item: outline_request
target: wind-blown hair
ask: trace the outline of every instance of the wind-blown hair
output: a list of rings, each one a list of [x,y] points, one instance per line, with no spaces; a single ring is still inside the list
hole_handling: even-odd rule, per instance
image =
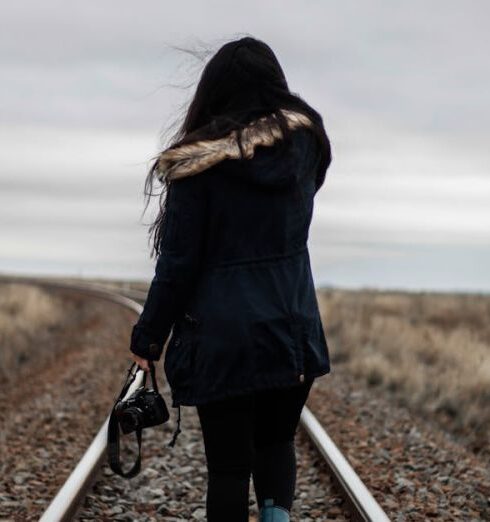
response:
[[[172,139],[168,148],[173,148],[186,143],[223,137],[233,130],[239,130],[256,118],[272,114],[276,117],[283,136],[283,146],[288,146],[290,142],[290,131],[285,118],[279,109],[288,109],[303,113],[314,123],[312,129],[319,141],[321,152],[316,171],[316,180],[317,190],[323,184],[327,169],[332,161],[330,143],[324,128],[321,115],[309,105],[296,93],[290,91],[283,71],[272,49],[262,41],[250,36],[246,36],[226,43],[212,56],[203,69],[193,98],[188,107],[182,124]],[[153,238],[153,247],[151,257],[161,254],[161,238],[165,216],[165,201],[163,197],[171,181],[165,180],[160,199],[160,212],[148,230],[149,238]],[[148,205],[153,185],[157,181],[158,157],[152,165],[145,181],[145,193],[148,197],[145,209]]]

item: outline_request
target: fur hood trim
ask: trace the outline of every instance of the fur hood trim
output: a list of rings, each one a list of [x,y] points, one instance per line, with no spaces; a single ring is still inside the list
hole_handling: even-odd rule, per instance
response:
[[[157,178],[163,182],[165,178],[172,180],[197,174],[226,159],[243,159],[237,139],[238,130],[234,130],[222,138],[211,140],[201,140],[165,150],[158,156]],[[282,132],[276,118],[272,116],[263,116],[244,127],[241,132],[243,152],[243,158],[250,159],[254,157],[255,146],[272,146],[278,139],[282,139]],[[288,127],[292,130],[301,126],[311,127],[313,123],[310,118],[301,113],[292,110],[280,109],[287,119]]]

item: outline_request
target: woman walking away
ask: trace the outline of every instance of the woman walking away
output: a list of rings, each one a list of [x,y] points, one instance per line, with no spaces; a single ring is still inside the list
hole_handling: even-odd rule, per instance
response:
[[[321,115],[289,89],[283,70],[271,48],[260,40],[247,36],[224,44],[206,64],[182,126],[171,145],[158,156],[146,178],[145,189],[158,179],[166,190],[166,199],[160,202],[160,212],[152,226],[156,266],[144,309],[132,332],[130,349],[137,363],[147,371],[149,360],[159,360],[165,346],[164,369],[172,394],[172,407],[187,406],[196,406],[203,437],[208,473],[206,508],[208,522],[248,522],[249,486],[251,476],[260,513],[260,521],[289,522],[295,492],[296,462],[294,439],[301,411],[315,378],[330,372],[329,353],[320,318],[307,244],[314,197],[324,182],[332,153]]]

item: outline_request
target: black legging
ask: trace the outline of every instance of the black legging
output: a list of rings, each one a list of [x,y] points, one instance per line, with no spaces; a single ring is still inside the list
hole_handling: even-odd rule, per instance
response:
[[[308,396],[313,380],[312,379],[291,387],[257,391],[252,394],[242,395],[211,402],[197,406],[204,441],[208,473],[206,512],[208,522],[248,522],[249,504],[249,481],[252,473],[255,492],[259,508],[263,506],[264,499],[272,498],[275,504],[283,507],[290,511],[294,498],[296,479],[296,458],[294,440],[302,408]]]

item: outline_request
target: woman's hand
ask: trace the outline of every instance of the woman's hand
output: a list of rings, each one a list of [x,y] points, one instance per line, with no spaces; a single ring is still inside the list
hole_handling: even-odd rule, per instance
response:
[[[150,371],[149,362],[147,359],[144,359],[140,357],[135,354],[132,354],[133,359],[139,366],[141,368],[146,372],[148,372]]]

